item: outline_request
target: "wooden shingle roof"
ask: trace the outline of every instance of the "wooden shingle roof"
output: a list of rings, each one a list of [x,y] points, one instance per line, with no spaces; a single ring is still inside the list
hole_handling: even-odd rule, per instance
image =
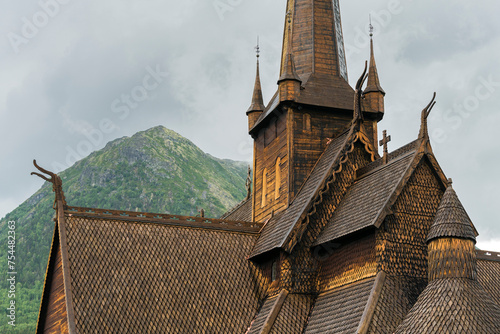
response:
[[[443,237],[455,237],[473,240],[475,243],[477,234],[472,222],[461,203],[454,189],[450,184],[444,194],[433,223],[429,232],[427,240],[428,242],[436,238]]]
[[[359,178],[350,188],[345,197],[335,212],[331,220],[314,244],[317,245],[328,242],[371,226],[376,226],[380,219],[380,215],[384,214],[383,209],[387,204],[391,196],[399,185],[405,174],[410,167],[415,157],[415,150],[391,160],[387,165],[383,165]]]
[[[272,333],[276,334],[287,333],[301,333],[306,323],[311,307],[313,300],[313,296],[298,294],[289,294],[286,290],[282,290],[279,294],[274,295],[266,299],[259,310],[247,331],[246,334],[267,333]]]
[[[252,196],[248,197],[250,198],[245,199],[230,210],[222,215],[220,219],[235,221],[239,221],[250,222],[252,219]]]
[[[395,333],[398,334],[409,333],[472,333],[493,334],[500,333],[500,308],[484,290],[478,282],[465,278],[454,278],[452,279],[438,279],[431,282],[419,297],[417,302]]]
[[[500,306],[500,253],[495,252],[483,251],[477,251],[477,277],[478,281],[484,289],[484,290],[488,292],[494,301]]]
[[[309,318],[305,334],[334,333],[356,333],[369,303],[370,296],[375,287],[376,278],[372,277],[324,292],[319,295],[316,300]]]
[[[70,295],[73,306],[73,316],[69,318],[77,332],[125,332],[132,328],[138,332],[193,332],[242,333],[246,329],[257,309],[266,281],[246,258],[256,240],[261,224],[244,223],[202,218],[113,211],[79,208],[67,208],[64,212],[64,219],[58,219],[58,225],[64,232],[66,241],[61,242],[62,251],[67,254],[67,261],[61,264],[71,279],[69,286],[65,286],[66,298]]]

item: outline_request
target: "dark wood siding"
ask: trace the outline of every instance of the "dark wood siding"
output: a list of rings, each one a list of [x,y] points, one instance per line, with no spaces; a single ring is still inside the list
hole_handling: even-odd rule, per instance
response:
[[[268,219],[273,209],[276,213],[284,208],[288,205],[288,159],[287,120],[287,114],[283,114],[271,120],[269,126],[259,132],[256,139],[255,152],[255,176],[254,188],[255,202],[254,209],[255,221],[262,221]],[[279,163],[280,179],[276,180],[277,163],[279,158]],[[280,189],[279,196],[276,196],[276,188]],[[267,170],[265,182],[264,179],[264,171]],[[265,187],[265,194],[262,193]],[[279,182],[278,186],[275,182]],[[262,199],[265,195],[265,200]]]
[[[43,333],[68,333],[67,313],[65,299],[63,278],[61,249],[58,245],[53,268],[52,269],[50,287],[44,324]]]
[[[327,145],[327,138],[331,138],[342,129],[350,123],[352,115],[345,115],[331,111],[326,111],[319,109],[305,108],[299,111],[294,111],[293,116],[293,136],[291,146],[293,153],[292,169],[294,174],[291,176],[290,199],[291,201],[295,196]]]

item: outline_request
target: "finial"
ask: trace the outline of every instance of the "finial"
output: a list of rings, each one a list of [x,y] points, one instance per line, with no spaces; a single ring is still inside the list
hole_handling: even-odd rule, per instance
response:
[[[391,136],[387,136],[387,130],[383,130],[383,138],[379,143],[380,146],[383,146],[383,161],[385,165],[388,161],[388,144],[391,140]]]
[[[259,36],[257,36],[257,44],[255,48],[254,48],[256,52],[256,54],[257,60],[260,56],[260,54],[261,50],[260,52],[259,40]]]
[[[370,37],[373,37],[373,34],[374,28],[372,24],[371,18],[371,14],[369,14],[369,27]]]
[[[252,167],[248,166],[248,170],[246,184],[247,195],[246,197],[247,201],[250,197],[251,195],[251,186],[252,182],[251,175],[251,168]]]
[[[436,103],[435,100],[436,96],[436,92],[434,92],[433,97],[429,104],[422,110],[421,117],[421,127],[420,131],[419,138],[424,139],[428,139],[429,135],[428,134],[428,124],[427,119]]]
[[[453,182],[452,178],[449,178],[448,181],[448,185],[447,183],[448,187],[452,187]]]
[[[31,175],[36,175],[44,180],[53,184],[53,190],[56,195],[54,203],[53,208],[56,209],[57,201],[61,199],[63,206],[62,210],[67,205],[62,187],[62,181],[60,177],[56,174],[45,169],[41,167],[37,164],[36,160],[33,161],[34,166],[41,172],[50,176],[50,178],[46,177],[46,176],[36,172],[32,172]]]

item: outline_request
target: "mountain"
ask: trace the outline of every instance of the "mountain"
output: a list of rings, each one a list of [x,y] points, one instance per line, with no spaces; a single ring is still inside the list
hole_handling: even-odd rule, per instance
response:
[[[199,209],[204,208],[206,217],[217,217],[242,200],[246,194],[245,183],[247,172],[246,163],[217,159],[203,152],[190,141],[175,132],[160,126],[146,131],[140,132],[131,137],[124,137],[108,143],[104,149],[95,152],[60,174],[68,205],[109,209],[188,215],[196,215]],[[18,333],[32,333],[35,327],[47,261],[54,225],[53,221],[54,211],[52,207],[54,199],[51,184],[45,183],[39,191],[0,221],[0,245],[7,247],[7,239],[8,221],[16,221],[16,266],[17,272],[16,299],[16,328],[7,325],[6,316],[0,322],[0,332],[4,332],[8,329]],[[0,293],[5,297],[7,292],[7,280],[2,278],[0,282]],[[3,311],[7,308],[7,298],[0,298],[0,306]],[[2,256],[0,262],[3,268],[7,268],[7,256]]]

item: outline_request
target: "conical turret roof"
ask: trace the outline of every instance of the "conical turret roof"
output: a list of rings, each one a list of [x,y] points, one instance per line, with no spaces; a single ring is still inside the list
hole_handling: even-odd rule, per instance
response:
[[[469,239],[476,241],[476,232],[472,222],[470,219],[451,184],[451,179],[450,183],[443,197],[428,235],[427,242],[429,242],[434,239],[442,237],[453,237]]]

